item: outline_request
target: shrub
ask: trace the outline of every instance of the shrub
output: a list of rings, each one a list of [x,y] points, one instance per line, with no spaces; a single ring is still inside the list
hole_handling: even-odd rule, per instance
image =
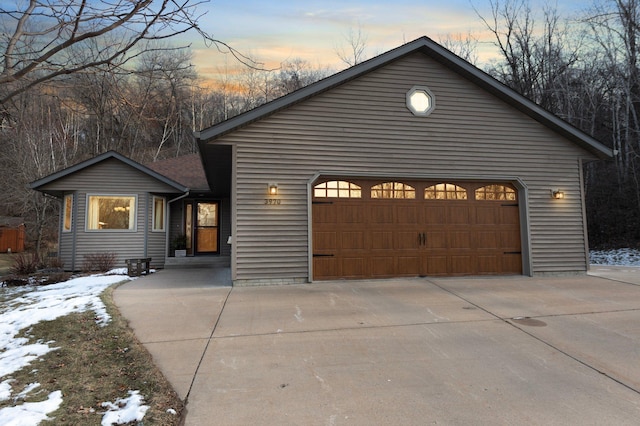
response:
[[[9,272],[16,275],[28,275],[34,273],[38,270],[40,263],[39,256],[33,252],[32,254],[26,253],[20,253],[14,257],[12,266]]]
[[[64,266],[64,262],[58,257],[50,257],[48,260],[48,268],[52,269],[61,270],[62,270]]]
[[[54,284],[66,281],[71,278],[72,274],[68,272],[54,272],[42,275],[37,281],[38,285],[45,285]]]
[[[91,272],[95,271],[100,272],[106,272],[114,268],[116,260],[116,253],[110,252],[102,252],[98,253],[88,254],[84,256],[83,267],[83,271],[87,272]]]

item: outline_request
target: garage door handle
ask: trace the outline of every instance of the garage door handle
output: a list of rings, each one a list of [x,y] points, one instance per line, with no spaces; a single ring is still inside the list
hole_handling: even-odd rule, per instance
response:
[[[424,233],[418,233],[418,242],[419,246],[422,246],[426,244],[426,234]]]

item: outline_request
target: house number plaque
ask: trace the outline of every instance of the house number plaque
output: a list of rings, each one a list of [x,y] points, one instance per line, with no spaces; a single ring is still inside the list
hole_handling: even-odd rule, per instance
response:
[[[264,202],[265,205],[279,205],[281,204],[281,200],[279,199],[265,199]]]

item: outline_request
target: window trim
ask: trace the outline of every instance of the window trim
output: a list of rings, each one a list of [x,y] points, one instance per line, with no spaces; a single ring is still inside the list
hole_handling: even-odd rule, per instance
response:
[[[515,189],[510,186],[503,183],[491,183],[475,189],[474,192],[474,196],[475,200],[480,201],[486,201],[490,202],[495,201],[501,202],[508,201],[517,201],[518,197],[518,193]],[[504,196],[504,198],[486,198],[486,195],[489,193],[496,195],[500,194]],[[492,187],[496,188],[500,187],[504,190],[500,191],[487,192],[487,188]],[[485,197],[478,197],[481,193]],[[510,198],[511,195],[514,198]]]
[[[370,186],[370,199],[386,199],[409,200],[416,199],[416,188],[401,181],[386,181]],[[411,195],[413,196],[406,196]]]
[[[62,208],[63,212],[62,217],[62,233],[68,233],[72,232],[73,228],[73,218],[74,198],[74,194],[70,193],[71,194],[65,194],[63,198]],[[67,209],[67,202],[69,202],[69,205]],[[68,229],[67,226],[67,220],[68,222]]]
[[[313,187],[313,197],[319,199],[331,198],[350,199],[362,199],[362,186],[350,181],[333,179],[335,180],[328,180],[316,183]],[[336,188],[329,188],[328,184],[336,182]],[[346,183],[348,184],[346,188],[341,188],[340,183]],[[349,196],[340,196],[341,192],[347,192]],[[329,191],[336,191],[334,196],[329,195]],[[317,191],[324,191],[324,195],[319,194]],[[325,185],[325,187],[320,187],[321,185]]]
[[[129,233],[133,233],[137,232],[138,201],[138,194],[108,193],[87,193],[86,196],[85,231],[90,232],[104,233],[106,232]],[[128,229],[98,229],[90,228],[91,204],[91,197],[110,197],[133,198],[133,208],[134,212],[131,214],[133,219],[132,223]]]
[[[166,223],[167,219],[166,210],[167,206],[166,205],[166,200],[164,197],[154,196],[152,198],[152,221],[151,232],[166,232]],[[162,222],[160,227],[157,227],[156,216],[156,201],[161,199],[162,203]]]
[[[413,115],[420,117],[426,117],[430,115],[434,110],[436,106],[436,100],[434,95],[428,87],[416,85],[411,88],[406,94],[406,107],[410,110]],[[417,93],[422,93],[429,99],[429,104],[427,108],[423,110],[418,110],[412,101],[412,96]]]
[[[441,182],[425,187],[423,191],[423,200],[434,200],[441,201],[445,200],[460,201],[464,201],[469,200],[469,189],[451,182],[447,181],[448,182]],[[433,189],[434,198],[427,198],[427,193],[432,187]],[[455,198],[450,198],[448,194],[456,194]],[[438,199],[438,194],[444,194],[444,197]],[[458,198],[457,194],[464,194],[463,198]],[[442,185],[444,185],[443,189],[437,188]],[[448,190],[449,186],[453,187],[452,190]]]

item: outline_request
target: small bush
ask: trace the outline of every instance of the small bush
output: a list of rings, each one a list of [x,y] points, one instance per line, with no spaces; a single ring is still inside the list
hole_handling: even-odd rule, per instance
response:
[[[116,253],[110,252],[103,252],[90,254],[84,256],[83,267],[83,272],[106,272],[114,268],[116,260]]]
[[[64,267],[64,262],[58,257],[50,257],[47,262],[47,264],[48,268],[62,270]]]
[[[28,275],[36,272],[40,265],[40,261],[38,255],[34,253],[33,254],[25,253],[20,253],[14,257],[12,266],[9,272],[16,275]]]
[[[71,278],[72,274],[68,272],[49,272],[51,273],[41,275],[40,277],[37,277],[37,285],[45,285],[54,284],[66,281]]]

